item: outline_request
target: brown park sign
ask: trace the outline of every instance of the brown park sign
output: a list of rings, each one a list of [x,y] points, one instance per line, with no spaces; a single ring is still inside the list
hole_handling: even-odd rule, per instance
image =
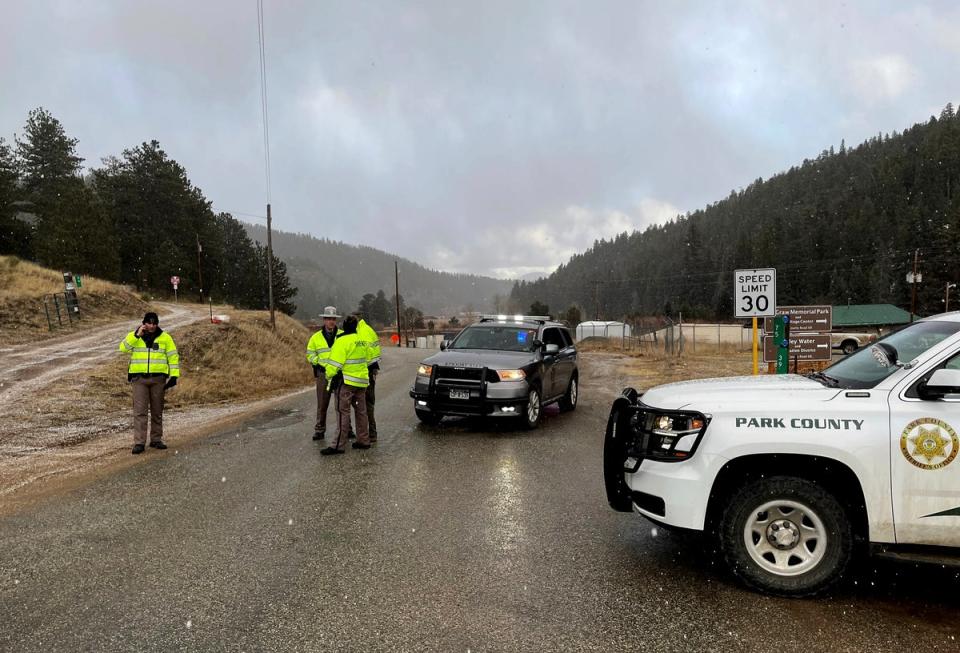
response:
[[[791,362],[795,359],[799,361],[831,361],[831,334],[818,334],[796,335],[792,333],[789,339],[789,358]],[[776,362],[777,347],[772,336],[765,336],[764,341],[763,354],[764,362]]]
[[[790,331],[791,335],[799,333],[829,333],[832,329],[832,306],[826,305],[813,305],[809,306],[777,306],[775,315],[787,315],[790,319]],[[765,318],[764,331],[769,334],[773,334],[773,318]]]

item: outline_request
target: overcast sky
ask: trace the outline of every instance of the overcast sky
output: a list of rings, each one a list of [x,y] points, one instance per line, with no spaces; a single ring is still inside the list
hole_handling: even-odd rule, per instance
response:
[[[548,271],[594,241],[692,211],[845,140],[847,145],[924,120],[960,98],[960,2],[612,2],[294,1],[264,0],[274,211],[276,228],[378,247],[435,268],[508,277]],[[43,105],[62,121],[89,165],[145,140],[157,139],[219,210],[263,214],[265,201],[255,0],[74,1],[4,0],[0,34],[0,135],[9,140],[20,131],[30,108]]]

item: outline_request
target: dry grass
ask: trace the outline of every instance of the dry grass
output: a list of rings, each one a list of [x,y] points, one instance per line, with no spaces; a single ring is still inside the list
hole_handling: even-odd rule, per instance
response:
[[[624,367],[624,374],[635,380],[635,388],[649,388],[657,385],[679,381],[706,378],[748,375],[752,373],[752,353],[699,353],[695,355],[689,354],[682,357],[669,357],[662,355],[653,356],[631,357]],[[761,365],[761,373],[765,372],[765,367]]]
[[[11,256],[0,256],[0,345],[21,344],[50,336],[50,332],[42,301],[42,296],[63,291],[63,274]],[[73,327],[69,326],[59,329],[54,333],[68,333],[73,329],[83,329],[127,318],[147,310],[147,303],[127,287],[91,277],[84,277],[79,295],[82,320]]]
[[[181,357],[181,378],[175,389],[167,394],[167,407],[177,408],[257,399],[313,384],[312,370],[304,358],[306,343],[312,333],[293,318],[277,313],[277,332],[270,330],[268,313],[257,311],[230,311],[231,321],[225,324],[196,323],[171,332]],[[116,360],[89,373],[85,396],[98,398],[103,410],[127,409],[130,402],[130,390],[126,380],[127,359],[119,352]]]

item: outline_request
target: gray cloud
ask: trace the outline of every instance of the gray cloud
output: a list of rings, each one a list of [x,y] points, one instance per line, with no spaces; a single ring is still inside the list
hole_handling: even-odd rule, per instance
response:
[[[955,68],[960,9],[947,3],[819,2],[796,5],[762,2],[685,4],[608,2],[494,3],[296,3],[265,0],[273,169],[273,201],[277,227],[383,248],[443,269],[509,276],[547,271],[596,240],[690,211],[844,140],[849,144],[920,121],[960,94]],[[0,132],[9,138],[33,106],[44,105],[62,120],[90,164],[152,137],[185,166],[218,209],[262,213],[265,200],[260,124],[255,2],[91,2],[25,2],[9,6],[0,41]]]

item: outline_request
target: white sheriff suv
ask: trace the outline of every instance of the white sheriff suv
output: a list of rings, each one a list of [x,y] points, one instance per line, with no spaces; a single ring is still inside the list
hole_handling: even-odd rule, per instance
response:
[[[604,442],[604,475],[608,501],[616,511],[634,511],[661,525],[704,532],[714,539],[730,570],[750,587],[781,596],[809,596],[824,591],[840,579],[850,563],[869,552],[906,560],[958,564],[960,555],[960,439],[960,313],[948,313],[916,322],[810,376],[776,375],[698,380],[663,385],[641,393],[628,387],[613,403]]]

